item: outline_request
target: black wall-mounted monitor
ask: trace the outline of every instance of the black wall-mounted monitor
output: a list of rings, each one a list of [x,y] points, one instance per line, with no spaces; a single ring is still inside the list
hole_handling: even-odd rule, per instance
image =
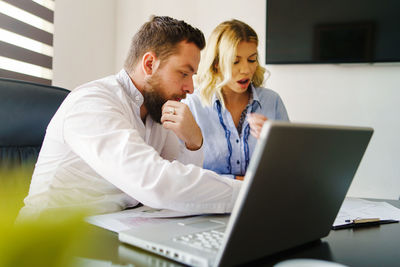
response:
[[[266,64],[348,63],[400,62],[400,0],[267,0],[266,45]]]

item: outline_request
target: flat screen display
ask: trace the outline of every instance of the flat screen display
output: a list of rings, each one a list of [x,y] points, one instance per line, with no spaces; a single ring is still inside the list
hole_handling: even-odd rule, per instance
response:
[[[266,45],[266,64],[323,63],[353,63],[364,62],[368,63],[379,62],[400,62],[400,0],[267,0]]]

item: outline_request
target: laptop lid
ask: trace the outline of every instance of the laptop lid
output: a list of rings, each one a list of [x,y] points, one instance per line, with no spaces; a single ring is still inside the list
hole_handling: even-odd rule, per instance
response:
[[[226,240],[217,257],[216,264],[222,266],[240,264],[300,245],[327,236],[353,179],[373,132],[373,128],[292,123],[272,121],[265,124],[245,177],[244,183],[233,211],[225,233]]]
[[[248,262],[260,258],[303,244],[317,240],[328,234],[339,209],[344,199],[373,132],[371,128],[305,124],[269,121],[264,126],[245,177],[242,188],[228,222],[224,224],[226,217],[204,217],[181,219],[162,224],[152,225],[119,233],[119,239],[123,242],[143,248],[186,264],[197,265],[231,266]],[[214,227],[224,227],[225,233],[221,247],[217,253],[207,253],[173,241],[176,236],[212,229]]]

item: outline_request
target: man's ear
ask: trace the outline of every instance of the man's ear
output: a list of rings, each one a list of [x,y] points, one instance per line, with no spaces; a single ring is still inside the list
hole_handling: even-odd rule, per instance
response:
[[[142,60],[142,68],[145,75],[152,75],[155,69],[156,65],[156,57],[154,53],[152,52],[147,52],[143,55]]]

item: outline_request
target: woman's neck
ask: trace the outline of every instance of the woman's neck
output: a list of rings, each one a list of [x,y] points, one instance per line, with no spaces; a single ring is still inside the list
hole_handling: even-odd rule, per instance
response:
[[[235,107],[240,107],[244,106],[241,110],[246,106],[249,100],[249,95],[250,95],[248,90],[242,93],[238,93],[226,88],[224,88],[222,89],[222,93],[224,100],[224,102],[226,107],[230,107],[235,109]]]
[[[249,101],[250,94],[248,90],[245,92],[241,93],[237,93],[229,89],[223,89],[222,92],[224,99],[225,108],[229,111],[231,115],[235,125],[237,127],[239,123],[241,115],[243,111],[246,107]]]

